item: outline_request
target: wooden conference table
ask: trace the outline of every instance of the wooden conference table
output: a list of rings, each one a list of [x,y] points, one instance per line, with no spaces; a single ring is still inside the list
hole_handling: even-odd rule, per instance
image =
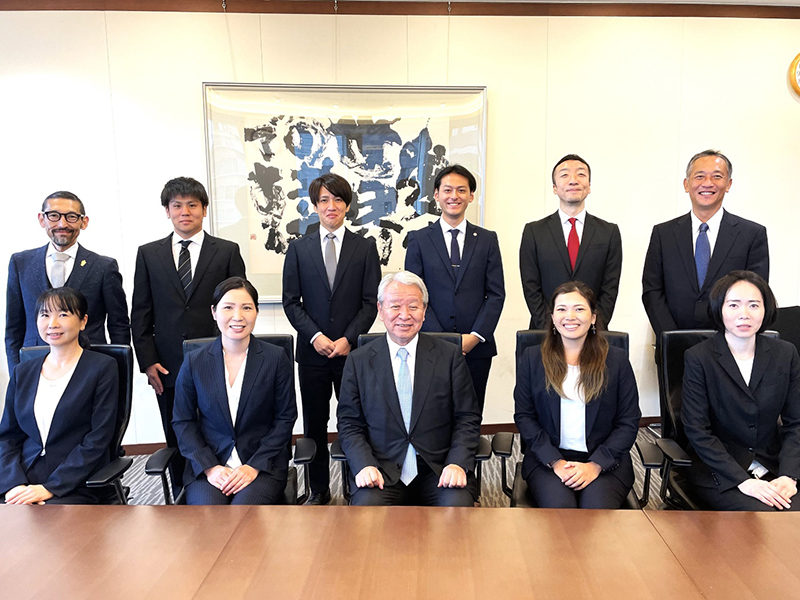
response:
[[[793,515],[736,515],[717,513],[658,513],[635,511],[584,511],[481,508],[231,507],[138,506],[130,507],[0,507],[0,579],[3,598],[168,598],[382,599],[607,598],[769,598],[789,597],[769,580],[781,580],[793,594],[799,589],[800,563],[795,557],[800,523]]]

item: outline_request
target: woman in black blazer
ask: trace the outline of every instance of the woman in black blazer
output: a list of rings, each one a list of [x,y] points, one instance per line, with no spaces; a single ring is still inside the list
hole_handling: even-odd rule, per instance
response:
[[[286,353],[278,347],[259,340],[252,336],[258,310],[258,294],[250,282],[240,277],[232,277],[219,284],[213,294],[212,312],[221,334],[215,341],[186,357],[177,378],[175,402],[172,422],[181,453],[187,459],[184,477],[187,504],[274,504],[280,501],[286,484],[292,431],[297,416],[292,365]]]
[[[115,427],[118,399],[118,368],[113,358],[81,348],[78,337],[87,324],[87,301],[81,293],[66,287],[46,290],[37,300],[36,317],[39,334],[51,349],[46,356],[20,363],[13,369],[7,390],[5,406],[0,428],[0,491],[6,504],[94,504],[102,501],[104,493],[85,487],[85,480],[111,461],[110,448]]]
[[[710,293],[710,312],[719,332],[715,337],[698,344],[686,352],[681,417],[693,457],[688,479],[695,493],[714,510],[795,510],[793,499],[797,492],[796,480],[800,473],[800,360],[796,348],[789,342],[758,335],[774,322],[777,314],[776,300],[766,281],[756,273],[748,271],[733,271],[715,283]]]
[[[583,282],[573,281],[557,287],[551,301],[552,336],[548,335],[543,344],[526,350],[519,365],[515,390],[515,422],[527,447],[521,472],[540,508],[619,508],[633,485],[634,476],[630,452],[636,438],[640,416],[637,387],[631,366],[623,351],[609,346],[607,340],[596,333],[597,310],[593,292]]]

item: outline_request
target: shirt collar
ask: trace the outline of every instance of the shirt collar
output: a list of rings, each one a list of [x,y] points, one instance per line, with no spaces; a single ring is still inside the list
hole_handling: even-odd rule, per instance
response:
[[[72,258],[73,260],[76,259],[79,244],[77,242],[70,247],[66,250],[62,251],[57,249],[51,241],[48,248],[47,257],[52,257],[57,253],[62,252]]]
[[[416,354],[417,347],[419,339],[419,333],[407,344],[405,346],[401,346],[394,342],[387,333],[386,337],[389,349],[390,357],[393,362],[396,357],[398,349],[401,347],[405,347],[409,354],[409,359],[414,358]]]
[[[569,219],[573,217],[568,216],[559,206],[558,212],[560,221],[563,224],[569,224]],[[584,225],[585,222],[586,214],[586,210],[585,208],[574,217],[577,221]]]
[[[201,229],[198,233],[187,239],[190,241],[202,246],[204,239],[205,232]],[[173,232],[172,237],[172,246],[177,245],[181,243],[184,239],[180,237],[177,233]]]
[[[711,230],[718,233],[723,214],[724,208],[721,208],[706,222]],[[697,233],[702,222],[693,211],[690,211],[690,215],[692,223],[692,231]]]
[[[339,228],[331,232],[336,237],[337,241],[342,242],[346,229],[344,222]],[[328,230],[321,226],[319,230],[321,238],[323,239],[327,238]]]
[[[466,236],[466,231],[467,221],[465,217],[462,221],[455,227],[453,227],[446,222],[445,220],[440,218],[439,221],[442,230],[444,234],[449,234],[451,229],[455,229],[465,236]]]

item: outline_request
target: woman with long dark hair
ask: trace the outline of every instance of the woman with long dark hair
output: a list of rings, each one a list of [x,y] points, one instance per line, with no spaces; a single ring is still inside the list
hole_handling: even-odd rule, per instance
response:
[[[632,369],[624,351],[609,346],[608,341],[598,333],[596,300],[591,289],[581,282],[575,281],[560,285],[552,295],[551,330],[542,345],[528,348],[520,359],[515,390],[515,422],[527,447],[521,471],[539,508],[619,508],[633,485],[634,477],[630,452],[636,438],[640,416],[637,388]]]

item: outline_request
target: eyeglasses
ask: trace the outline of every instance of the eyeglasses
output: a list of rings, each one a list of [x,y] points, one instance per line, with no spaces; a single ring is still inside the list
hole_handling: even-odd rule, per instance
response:
[[[74,212],[65,213],[61,213],[56,211],[48,211],[43,213],[46,218],[51,222],[56,222],[60,221],[63,216],[67,223],[71,223],[73,224],[79,222],[85,216]]]

